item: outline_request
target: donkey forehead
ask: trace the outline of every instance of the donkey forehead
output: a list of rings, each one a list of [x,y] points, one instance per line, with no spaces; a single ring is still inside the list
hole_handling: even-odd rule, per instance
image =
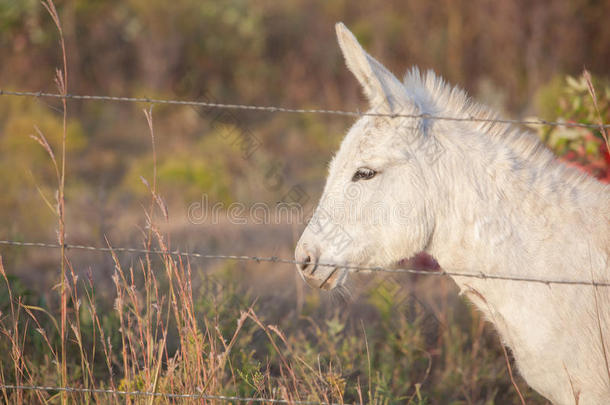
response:
[[[418,124],[417,120],[411,118],[391,117],[382,117],[368,116],[362,118],[351,128],[344,141],[345,145],[358,151],[363,154],[370,152],[376,153],[379,150],[390,152],[395,148],[399,148],[405,144],[413,136],[417,136],[422,127]]]
[[[366,116],[359,119],[349,131],[343,141],[335,158],[331,164],[331,172],[333,168],[351,168],[352,166],[367,163],[376,163],[381,165],[387,161],[392,161],[398,158],[404,157],[404,146],[406,141],[404,131],[409,130],[405,126],[404,119],[370,116]]]

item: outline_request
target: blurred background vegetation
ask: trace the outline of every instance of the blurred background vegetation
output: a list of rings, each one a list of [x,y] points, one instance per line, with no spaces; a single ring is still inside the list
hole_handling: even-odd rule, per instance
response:
[[[169,2],[159,0],[95,1],[57,1],[67,42],[70,93],[197,99],[208,96],[222,102],[350,109],[363,108],[359,87],[345,67],[334,38],[334,22],[345,21],[366,48],[400,76],[410,65],[433,69],[452,83],[467,89],[472,96],[516,117],[535,114],[552,119],[567,110],[557,102],[567,74],[578,75],[585,65],[596,76],[605,76],[610,69],[610,26],[603,21],[610,12],[609,2],[575,1],[505,2],[480,1],[388,1],[381,4],[337,0],[268,2],[235,0],[219,2],[188,0]],[[92,102],[69,103],[68,206],[74,216],[86,210],[86,222],[82,217],[70,219],[72,241],[96,237],[92,242],[103,242],[103,235],[125,235],[123,215],[138,208],[138,198],[148,193],[139,176],[150,177],[152,166],[151,148],[141,105]],[[219,201],[272,201],[281,197],[259,187],[265,170],[253,170],[236,147],[214,132],[225,129],[209,126],[217,113],[184,107],[155,106],[154,113],[161,193],[178,209],[173,215],[183,215],[186,206],[204,193]],[[0,218],[1,237],[44,239],[53,235],[46,232],[53,217],[42,208],[37,186],[49,193],[51,167],[40,147],[28,137],[37,125],[57,148],[61,114],[57,100],[3,97],[0,101],[0,174],[4,190],[0,199],[0,210],[11,213]],[[255,157],[263,168],[277,162],[287,184],[303,184],[314,198],[324,177],[325,165],[351,119],[314,115],[287,115],[234,112],[240,131],[250,131],[262,144]],[[0,0],[2,64],[0,68],[3,89],[54,91],[54,70],[61,62],[56,29],[37,0]]]
[[[67,40],[69,93],[215,101],[233,103],[353,110],[366,108],[358,85],[344,65],[334,35],[334,22],[344,21],[368,51],[399,76],[410,67],[431,68],[478,99],[514,118],[531,117],[596,123],[598,119],[580,73],[585,66],[594,76],[602,119],[609,123],[610,2],[585,0],[556,1],[420,0],[372,2],[339,0],[227,1],[179,0],[60,0],[56,2]],[[169,208],[170,220],[160,225],[174,248],[211,252],[290,257],[302,225],[278,224],[273,226],[191,223],[186,216],[190,206],[205,197],[211,202],[276,203],[296,186],[304,190],[311,208],[322,190],[327,163],[353,119],[339,116],[278,114],[236,111],[224,116],[217,111],[187,107],[155,105],[153,111],[159,192]],[[363,382],[371,378],[387,398],[441,398],[467,403],[489,403],[516,398],[506,376],[500,348],[475,314],[456,298],[450,282],[428,299],[451,301],[455,307],[449,313],[445,304],[443,330],[435,343],[423,342],[432,335],[417,330],[417,317],[394,319],[377,292],[366,296],[366,320],[380,321],[373,343],[380,350],[374,377],[362,372],[367,360],[361,356],[358,301],[341,317],[335,313],[337,302],[303,288],[290,266],[269,266],[240,273],[248,266],[193,262],[200,275],[236,271],[247,283],[222,290],[235,318],[247,299],[231,301],[233,296],[260,297],[258,312],[279,323],[298,313],[327,325],[314,345],[299,347],[305,358],[324,347],[336,348],[332,355],[354,366]],[[150,183],[153,175],[153,155],[148,127],[142,110],[147,104],[68,101],[67,240],[71,243],[140,246],[145,222],[142,208],[151,198],[142,177]],[[58,100],[1,96],[0,107],[0,240],[56,241],[56,218],[41,196],[53,202],[56,186],[51,162],[41,146],[29,137],[38,126],[57,152],[61,137],[61,105]],[[53,77],[61,62],[57,30],[38,0],[0,0],[0,89],[56,92]],[[13,287],[31,303],[52,308],[57,299],[50,287],[57,283],[58,252],[0,247]],[[535,128],[539,135],[559,156],[603,180],[610,180],[610,159],[598,131],[560,128]],[[434,363],[430,379],[435,382],[427,394],[415,395],[413,378],[421,380],[428,357],[413,358],[414,369],[393,362],[407,342],[415,342],[435,358],[445,349],[451,353]],[[115,264],[107,255],[70,252],[76,273],[89,274],[96,284],[110,286]],[[248,157],[234,140],[242,136],[255,137],[258,147]],[[354,375],[340,375],[340,385],[354,383]],[[390,327],[396,323],[409,337],[400,338]],[[135,256],[120,257],[127,267],[138,261]],[[113,298],[114,290],[100,290],[100,298]],[[475,355],[483,357],[479,344],[485,346],[486,360],[473,361]],[[359,357],[349,350],[349,344],[359,347]],[[9,303],[0,296],[3,313]],[[448,324],[462,320],[461,329]],[[352,328],[340,326],[352,319]],[[288,323],[286,330],[299,329]]]

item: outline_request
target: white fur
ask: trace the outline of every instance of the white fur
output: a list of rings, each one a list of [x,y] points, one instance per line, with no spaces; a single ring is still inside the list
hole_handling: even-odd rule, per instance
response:
[[[363,116],[349,131],[331,164],[327,181],[315,218],[305,230],[296,248],[296,259],[344,265],[389,266],[420,251],[431,253],[445,270],[550,279],[610,281],[610,187],[561,164],[534,135],[497,123]],[[495,326],[502,340],[513,352],[520,372],[531,386],[555,404],[610,404],[610,374],[604,356],[610,357],[610,288],[453,277],[459,288]],[[455,117],[494,118],[493,112],[469,100],[463,91],[448,86],[431,71],[423,75],[415,68],[401,82],[362,49],[355,38],[342,23],[336,26],[339,42],[348,66],[361,84],[371,104],[371,112],[409,114],[425,113]],[[342,285],[348,274],[346,269],[324,266],[310,266],[301,273],[310,284],[330,288]],[[374,179],[352,182],[352,176],[360,166],[378,171]],[[332,226],[349,235],[350,243],[333,245],[337,233],[328,231]],[[408,215],[396,212],[399,206],[408,208]],[[382,210],[368,210],[372,205]]]

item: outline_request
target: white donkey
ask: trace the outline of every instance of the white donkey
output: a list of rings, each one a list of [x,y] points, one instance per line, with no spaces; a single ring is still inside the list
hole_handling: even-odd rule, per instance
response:
[[[339,43],[348,67],[361,84],[372,108],[351,127],[332,162],[324,192],[314,215],[298,242],[295,253],[298,270],[309,285],[329,290],[344,284],[352,266],[390,266],[423,250],[433,256],[445,271],[477,273],[500,276],[608,283],[610,279],[610,187],[559,163],[533,134],[518,131],[506,124],[484,121],[495,117],[493,112],[470,101],[463,91],[451,87],[431,72],[422,75],[414,68],[402,82],[363,50],[351,32],[341,23],[335,25]],[[462,293],[468,297],[497,329],[504,344],[511,348],[522,376],[535,389],[555,404],[610,404],[610,286],[532,282],[515,280],[453,276]],[[441,120],[426,118],[426,114],[461,118],[465,120]],[[403,117],[409,114],[424,114],[424,118]]]

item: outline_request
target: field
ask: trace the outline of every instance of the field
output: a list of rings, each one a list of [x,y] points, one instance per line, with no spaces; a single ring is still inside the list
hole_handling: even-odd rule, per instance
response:
[[[436,275],[354,274],[349,293],[324,293],[305,286],[292,264],[273,259],[292,259],[296,242],[323,189],[327,164],[354,117],[323,114],[294,114],[137,102],[1,95],[0,100],[0,260],[0,396],[5,403],[236,403],[240,396],[245,404],[265,399],[319,403],[422,404],[548,404],[525,384],[490,324],[461,296],[450,279]],[[364,3],[290,1],[279,4],[218,3],[183,0],[169,6],[163,1],[67,1],[46,2],[0,2],[3,59],[12,62],[0,65],[0,89],[68,94],[110,95],[356,111],[363,105],[339,55],[333,36],[333,22],[344,20],[367,46],[399,74],[412,63],[433,68],[477,97],[514,117],[533,117],[595,125],[610,122],[610,88],[607,77],[610,35],[603,22],[604,6],[566,6],[559,2],[529,10],[472,2],[445,2],[437,9],[422,1],[390,2],[373,10]],[[610,150],[600,129],[560,126],[531,127],[560,158],[605,182],[610,181]],[[490,16],[517,23],[527,35],[510,37],[506,23],[490,24]],[[403,267],[437,270],[429,258],[417,257]],[[299,210],[283,216],[277,202],[299,202]],[[176,251],[213,255],[246,255],[249,259],[172,254]],[[426,39],[406,41],[422,30],[422,21],[428,22]],[[542,52],[554,37],[562,38],[543,59]],[[498,43],[512,63],[498,61]],[[48,389],[13,389],[12,385],[52,387]],[[582,76],[583,63],[593,71]],[[53,246],[27,246],[30,241]]]

